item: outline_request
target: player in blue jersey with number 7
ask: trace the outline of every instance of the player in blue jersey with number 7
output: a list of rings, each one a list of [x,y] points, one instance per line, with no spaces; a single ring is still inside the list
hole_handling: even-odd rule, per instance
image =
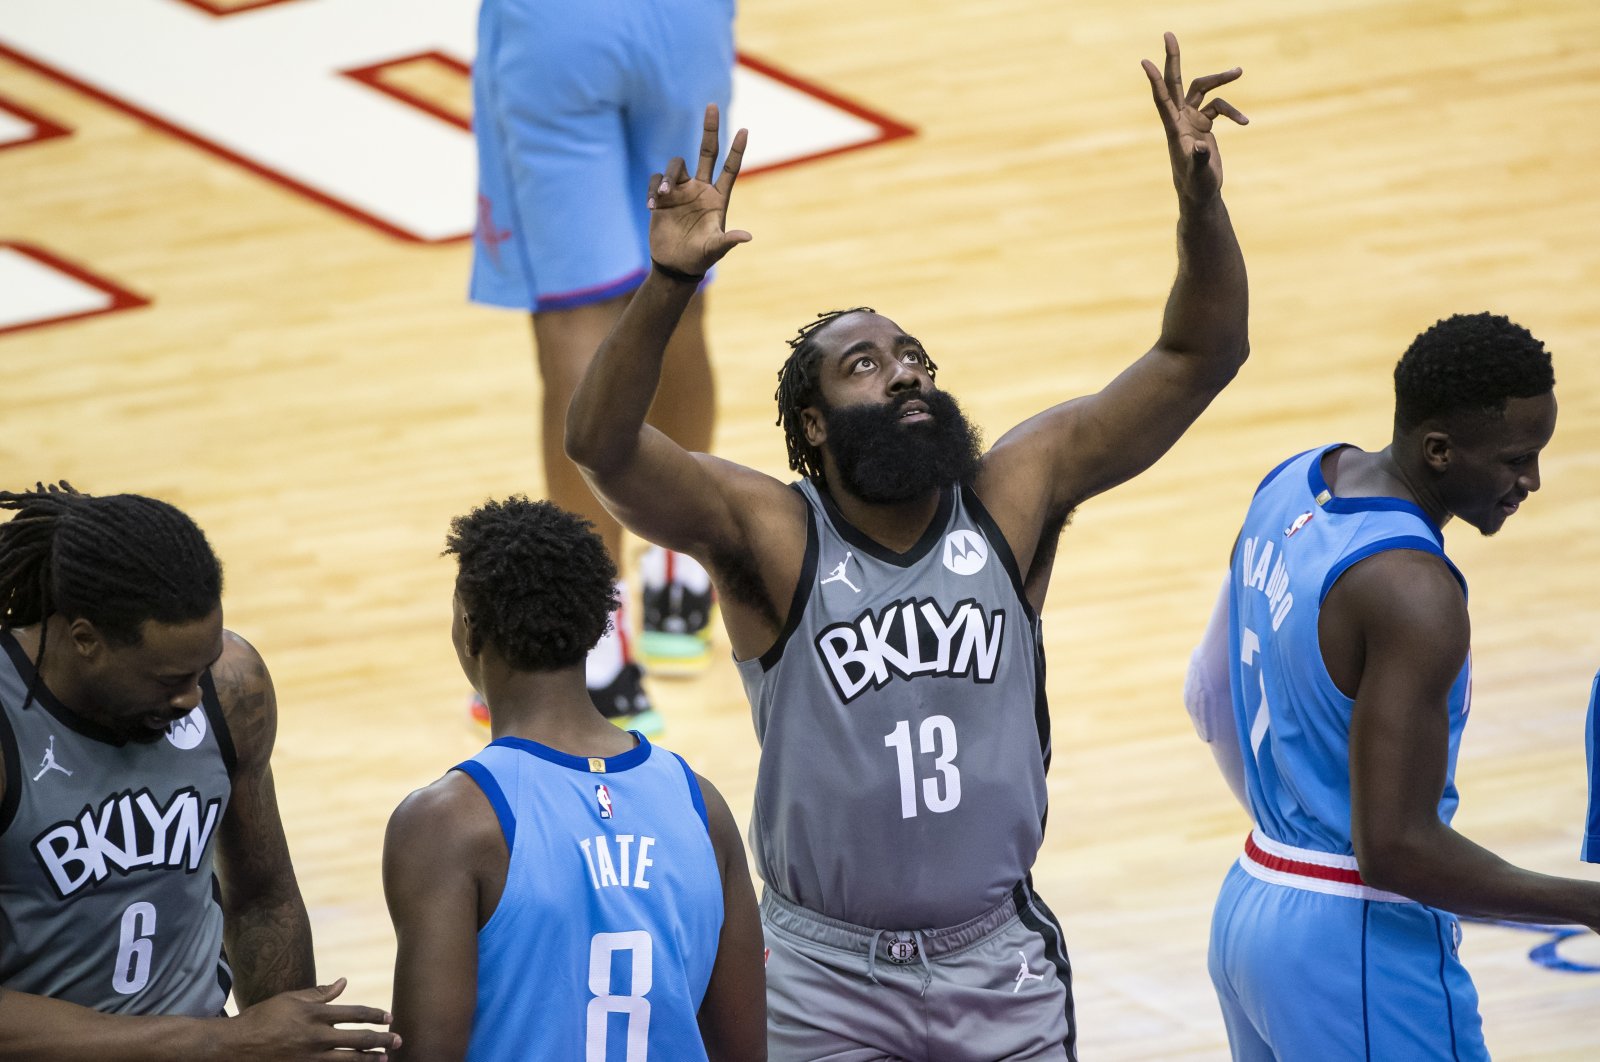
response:
[[[1541,484],[1539,458],[1557,423],[1551,360],[1541,341],[1504,317],[1481,313],[1445,318],[1418,336],[1397,365],[1393,440],[1376,453],[1335,443],[1281,463],[1257,489],[1234,548],[1230,575],[1192,664],[1185,700],[1255,826],[1221,890],[1212,925],[1210,966],[1236,1060],[1487,1060],[1475,989],[1457,954],[1460,915],[1600,925],[1600,884],[1534,873],[1510,865],[1450,828],[1458,797],[1452,777],[1471,696],[1466,580],[1443,552],[1443,526],[1455,516],[1485,535],[1495,534]]]
[[[482,752],[404,800],[391,819],[384,847],[384,886],[398,941],[393,1009],[404,1044],[393,1058],[413,1062],[573,1062],[694,1062],[761,1062],[765,1057],[763,949],[755,899],[736,825],[722,797],[679,757],[607,722],[585,691],[584,657],[605,630],[615,603],[616,567],[589,523],[550,504],[515,497],[482,506],[453,522],[446,549],[458,559],[451,634],[462,668],[487,701],[494,740]]]

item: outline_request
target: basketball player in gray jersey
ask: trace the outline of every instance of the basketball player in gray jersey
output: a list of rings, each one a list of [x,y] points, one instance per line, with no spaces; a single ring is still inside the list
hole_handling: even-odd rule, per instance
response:
[[[750,234],[723,226],[746,139],[740,130],[714,183],[718,115],[710,108],[695,174],[676,158],[651,184],[653,270],[596,356],[569,412],[567,448],[607,507],[640,536],[698,558],[712,573],[763,746],[750,836],[765,887],[770,1058],[789,1061],[1072,1059],[1075,1041],[1069,967],[1058,926],[1027,880],[1042,839],[1050,745],[1038,627],[1059,533],[1075,506],[1150,467],[1236,373],[1248,352],[1246,271],[1220,192],[1222,169],[1210,127],[1219,114],[1244,122],[1234,107],[1207,94],[1240,76],[1237,68],[1183,85],[1176,39],[1167,34],[1165,71],[1144,63],[1166,136],[1179,205],[1179,268],[1156,344],[1098,393],[1054,406],[1013,429],[982,455],[954,400],[934,386],[935,365],[921,343],[892,320],[865,308],[826,315],[802,330],[780,375],[778,399],[792,466],[805,479],[793,486],[708,455],[688,453],[645,424],[668,339],[704,271]]]
[[[399,1041],[387,1031],[335,1029],[339,1022],[388,1023],[381,1009],[329,1005],[344,985],[315,986],[310,930],[279,819],[269,761],[277,722],[272,684],[259,654],[222,626],[220,565],[197,525],[166,503],[135,495],[90,497],[63,485],[21,493],[0,492],[0,506],[18,514],[0,527],[0,1056],[12,1062],[208,1059],[306,1060],[392,1049]],[[230,989],[245,1010],[236,1019],[222,1016]]]

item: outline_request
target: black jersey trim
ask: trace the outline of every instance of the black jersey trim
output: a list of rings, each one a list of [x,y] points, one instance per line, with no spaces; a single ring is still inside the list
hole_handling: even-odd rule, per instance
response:
[[[219,1009],[218,1017],[227,1017],[226,1002],[232,991],[234,980],[225,940],[219,947],[216,971],[216,980],[224,1004]],[[220,881],[214,872],[212,878],[212,898],[218,911],[222,911],[223,905]]]
[[[802,496],[807,518],[807,538],[801,570],[783,627],[774,643],[758,659],[763,672],[770,671],[780,660],[787,643],[800,624],[811,595],[816,574],[820,545],[816,510],[806,499],[806,494],[798,482],[789,486]]]
[[[32,661],[11,632],[7,631],[0,638],[18,674],[33,692],[33,703],[39,705],[56,721],[79,735],[101,743],[119,747],[126,745],[127,741],[108,730],[80,718],[66,708],[43,681]]]
[[[991,549],[1000,560],[1011,580],[1015,594],[1021,603],[1025,613],[1031,622],[1037,617],[1027,597],[1023,577],[1008,541],[974,489],[970,484],[962,483],[959,488],[964,506],[988,539]]]
[[[237,750],[224,714],[211,672],[209,669],[201,675],[201,703],[216,739],[226,772],[231,782],[235,775],[237,764]]]
[[[940,488],[938,507],[920,539],[904,554],[892,550],[866,535],[843,517],[825,487],[813,481],[812,485],[834,530],[847,542],[878,560],[903,568],[908,568],[919,562],[939,543],[946,531],[953,505],[953,490],[948,487]]]
[[[4,792],[0,799],[0,835],[8,829],[15,817],[19,807],[22,793],[22,784],[26,778],[22,769],[18,741],[10,723],[5,706],[0,704],[0,752],[3,752]]]

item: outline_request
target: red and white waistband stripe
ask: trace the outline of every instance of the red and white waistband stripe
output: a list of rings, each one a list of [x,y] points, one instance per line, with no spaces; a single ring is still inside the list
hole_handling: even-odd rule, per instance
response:
[[[1244,852],[1239,861],[1241,868],[1258,879],[1303,890],[1381,902],[1410,903],[1410,898],[1369,887],[1362,881],[1355,856],[1332,854],[1288,845],[1265,836],[1258,827],[1246,838]]]

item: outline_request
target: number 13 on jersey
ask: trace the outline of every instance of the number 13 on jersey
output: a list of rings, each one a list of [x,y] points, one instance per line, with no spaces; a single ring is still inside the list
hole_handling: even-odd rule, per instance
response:
[[[918,751],[922,754],[935,756],[933,767],[936,777],[921,778],[921,794],[927,809],[935,813],[949,812],[959,804],[961,797],[960,773],[954,762],[958,749],[955,725],[948,716],[932,715],[923,720],[918,730]],[[910,722],[902,719],[884,739],[884,744],[895,751],[899,776],[901,816],[907,819],[918,816],[916,764],[913,752]]]

